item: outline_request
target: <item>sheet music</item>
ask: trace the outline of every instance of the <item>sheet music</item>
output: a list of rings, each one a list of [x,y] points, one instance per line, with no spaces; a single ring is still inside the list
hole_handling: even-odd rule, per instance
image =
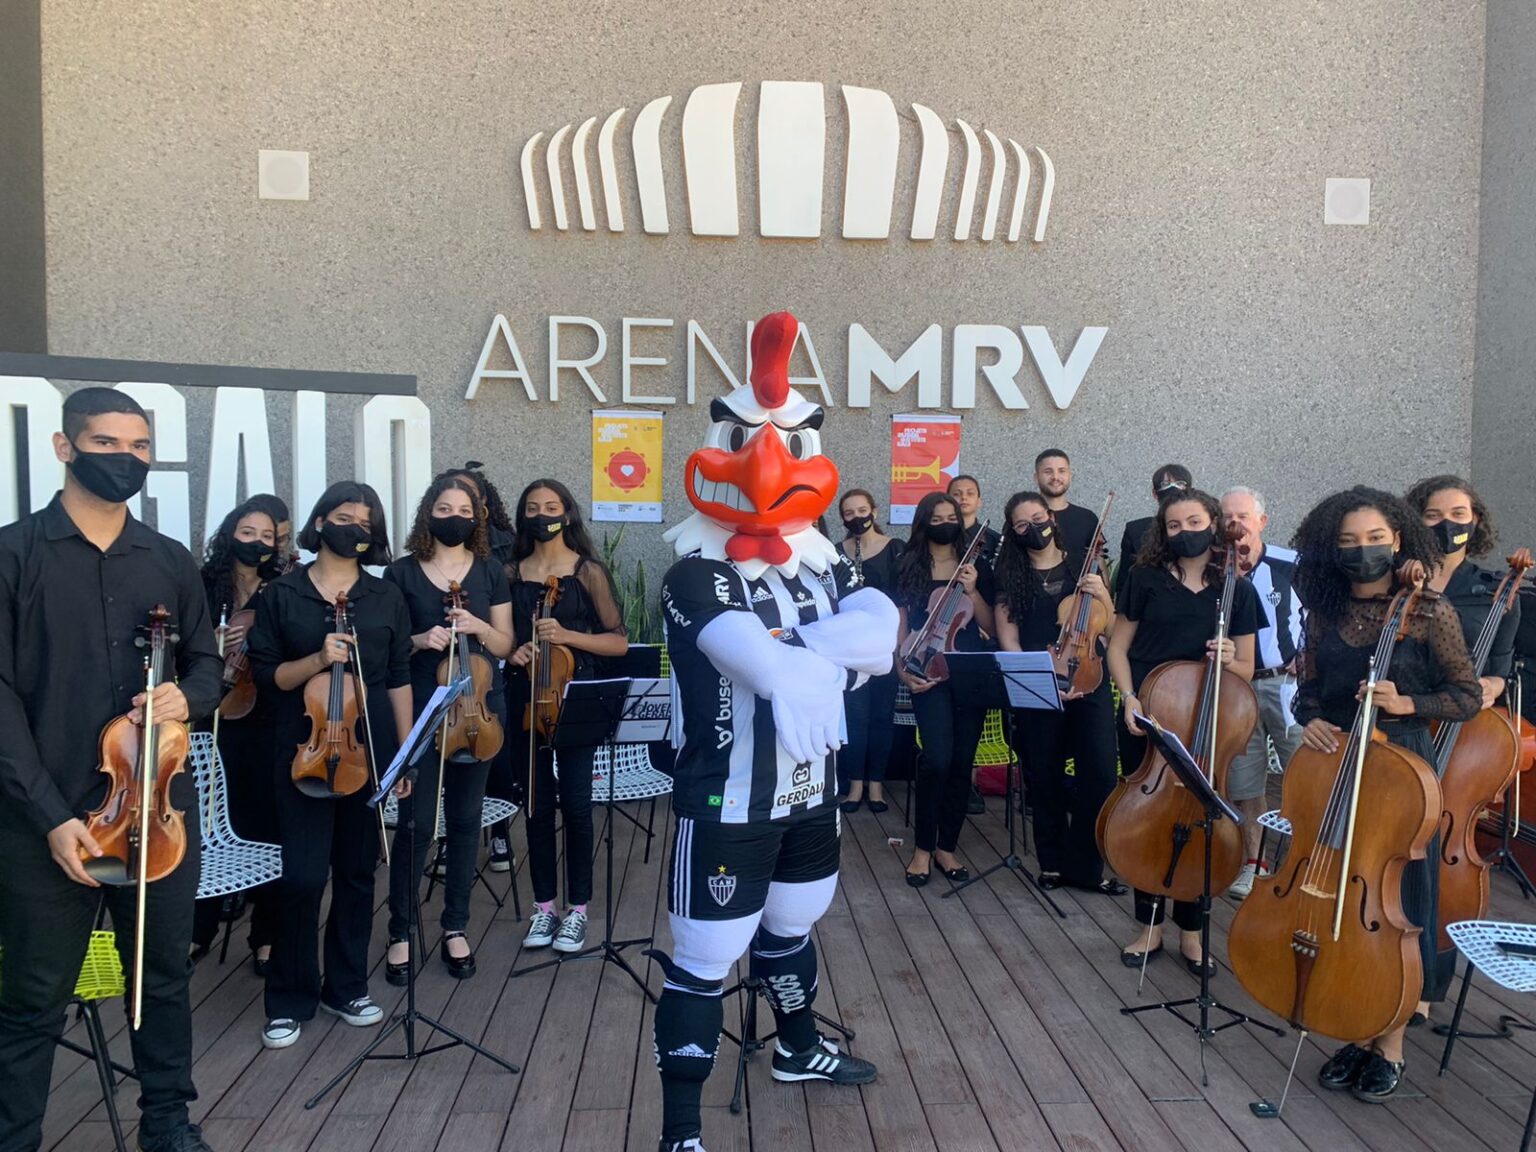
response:
[[[615,739],[623,743],[642,743],[665,740],[669,738],[672,714],[672,684],[670,678],[654,678],[636,677],[631,680],[631,684]]]

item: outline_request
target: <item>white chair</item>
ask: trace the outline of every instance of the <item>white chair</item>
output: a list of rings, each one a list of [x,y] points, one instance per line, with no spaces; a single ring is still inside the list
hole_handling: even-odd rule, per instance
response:
[[[1446,930],[1452,941],[1467,959],[1467,966],[1439,1070],[1442,1076],[1448,1065],[1458,1034],[1474,968],[1501,986],[1515,992],[1536,992],[1536,925],[1487,921],[1462,921],[1448,925]],[[1533,1093],[1519,1152],[1528,1152],[1536,1125],[1536,1093]],[[1487,1034],[1486,1038],[1507,1037],[1511,1026],[1529,1030],[1531,1026],[1513,1017],[1503,1016],[1500,1020],[1500,1033]]]
[[[242,892],[279,879],[282,873],[281,850],[277,845],[244,840],[236,834],[230,821],[227,783],[223,766],[210,732],[195,732],[190,735],[189,756],[198,793],[202,839],[200,880],[196,895],[198,899],[219,898]],[[226,916],[220,961],[226,959],[234,920]]]
[[[1262,830],[1258,853],[1261,863],[1266,857],[1266,850],[1270,833],[1275,832],[1278,837],[1273,864],[1269,866],[1271,874],[1278,870],[1279,865],[1285,854],[1286,840],[1291,836],[1292,828],[1289,820],[1282,816],[1279,810],[1271,810],[1260,815],[1256,820]]]
[[[480,827],[483,834],[498,823],[511,820],[518,810],[518,806],[508,800],[487,796],[482,798]],[[439,815],[437,832],[438,850],[435,860],[427,862],[429,885],[425,899],[429,902],[441,877],[437,865],[445,863],[446,839],[446,812]],[[383,822],[386,828],[395,829],[398,824],[398,801],[392,793],[386,798],[383,808]],[[486,864],[476,869],[474,880],[486,887],[498,909],[504,906],[504,899],[496,893],[484,876]],[[520,896],[516,887],[515,877],[509,877],[509,888],[514,899],[514,911],[517,919],[521,919]]]

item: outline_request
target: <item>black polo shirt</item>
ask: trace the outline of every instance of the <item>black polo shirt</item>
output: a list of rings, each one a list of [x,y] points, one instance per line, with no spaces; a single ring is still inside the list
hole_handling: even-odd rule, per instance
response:
[[[248,652],[254,682],[271,703],[277,763],[290,763],[297,745],[309,739],[311,727],[303,706],[304,684],[285,692],[274,684],[277,666],[315,654],[323,648],[326,636],[334,630],[334,609],[309,578],[310,563],[295,568],[268,584],[256,603],[256,621],[250,633]],[[376,766],[381,773],[392,759],[400,744],[387,691],[411,684],[411,619],[403,596],[396,586],[359,568],[358,580],[347,592],[349,614],[359,642]],[[361,716],[356,738],[364,740]]]
[[[1066,552],[1075,556],[1086,555],[1098,527],[1098,514],[1087,508],[1069,503],[1062,509],[1051,512],[1057,527],[1058,537],[1057,544]]]
[[[99,771],[99,737],[107,722],[131,710],[133,697],[145,688],[144,651],[134,643],[151,610],[162,604],[169,610],[177,638],[166,676],[176,676],[194,721],[212,712],[222,693],[222,666],[199,572],[187,548],[128,516],[117,539],[103,552],[81,534],[57,496],[46,508],[0,530],[0,810],[0,823],[44,833],[95,808],[105,794],[106,778]],[[184,809],[196,803],[189,772],[174,781],[172,802]]]

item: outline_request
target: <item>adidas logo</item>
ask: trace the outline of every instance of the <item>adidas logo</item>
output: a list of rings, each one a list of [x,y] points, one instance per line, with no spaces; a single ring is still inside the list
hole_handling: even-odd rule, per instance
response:
[[[751,603],[758,603],[770,601],[774,598],[772,592],[765,587],[759,587],[753,593],[751,599]]]
[[[711,1055],[694,1042],[668,1052],[668,1056],[679,1057],[686,1057],[706,1059],[712,1059]]]

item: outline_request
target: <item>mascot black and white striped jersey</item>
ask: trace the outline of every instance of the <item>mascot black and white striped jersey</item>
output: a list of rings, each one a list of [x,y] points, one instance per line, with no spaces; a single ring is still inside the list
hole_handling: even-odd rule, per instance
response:
[[[813,811],[836,792],[832,756],[798,763],[780,743],[771,702],[721,670],[698,648],[699,631],[724,613],[752,612],[781,643],[797,644],[794,629],[837,614],[840,602],[860,588],[860,577],[841,553],[819,574],[803,564],[796,575],[787,577],[770,567],[759,579],[749,580],[733,564],[692,555],[679,559],[664,576],[661,597],[672,676],[674,739],[679,748],[675,772],[674,807],[679,814],[700,821],[750,823],[793,820]],[[845,685],[852,686],[856,674],[848,672]]]

